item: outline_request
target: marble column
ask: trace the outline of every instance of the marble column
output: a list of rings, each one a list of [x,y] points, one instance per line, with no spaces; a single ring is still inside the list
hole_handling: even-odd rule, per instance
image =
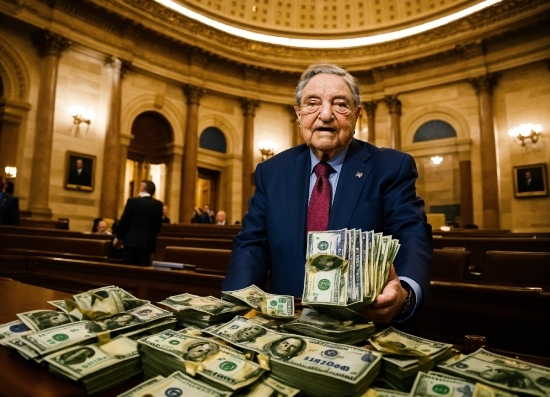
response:
[[[106,116],[106,130],[104,142],[103,158],[103,172],[100,201],[100,216],[105,218],[116,219],[117,214],[118,198],[122,193],[119,187],[121,162],[125,163],[126,157],[121,158],[120,135],[121,105],[121,74],[122,60],[112,56],[107,58],[105,62],[109,72],[110,90],[110,98]]]
[[[471,166],[471,160],[460,160],[459,163],[460,196],[461,228],[468,224],[474,223],[473,210],[473,193],[472,189]]]
[[[119,217],[121,216],[125,205],[125,194],[126,184],[130,181],[126,181],[126,162],[128,158],[128,149],[130,145],[133,135],[129,134],[125,134],[121,133],[119,137],[119,157],[120,159],[119,163],[118,180],[118,189],[119,193],[117,197],[117,213]],[[129,195],[127,196],[131,198],[132,192],[128,191]]]
[[[185,85],[184,90],[187,100],[187,115],[184,146],[183,163],[181,190],[181,201],[179,215],[179,223],[189,223],[193,213],[193,209],[195,205],[195,197],[197,176],[198,138],[198,111],[200,103],[200,99],[205,92],[205,89],[190,85]]]
[[[363,102],[362,106],[365,111],[367,115],[367,134],[366,138],[367,142],[372,143],[370,144],[375,144],[376,135],[375,134],[375,116],[376,110],[378,105],[376,101],[371,101],[369,102]]]
[[[496,229],[500,228],[499,198],[496,147],[492,103],[492,96],[493,90],[497,83],[497,77],[488,73],[487,75],[470,79],[470,82],[475,89],[478,97],[479,109],[481,161],[482,181],[483,213],[483,228],[490,229]]]
[[[385,96],[385,102],[389,110],[391,120],[390,131],[390,147],[401,151],[401,133],[400,126],[401,106],[401,102],[397,98],[397,96]]]
[[[5,170],[6,166],[16,166],[20,174],[21,172],[22,161],[18,161],[19,145],[19,138],[21,131],[21,124],[27,120],[27,116],[31,106],[27,103],[7,99],[3,98],[0,102],[0,176],[3,175],[6,177]]]
[[[299,122],[296,113],[294,109],[294,105],[287,105],[286,109],[287,109],[290,119],[291,134],[292,138],[292,143],[291,141],[292,146],[296,146],[304,142],[302,136]]]
[[[242,212],[243,216],[248,210],[248,200],[252,197],[254,189],[253,184],[254,160],[254,123],[255,111],[259,104],[260,101],[246,98],[241,98],[241,105],[243,112],[244,119],[243,142],[242,165]]]
[[[50,178],[54,131],[54,124],[55,102],[59,59],[62,52],[70,46],[71,42],[63,37],[48,31],[40,31],[32,37],[33,43],[37,48],[39,55],[42,59],[40,67],[40,81],[36,113],[36,125],[29,197],[29,210],[32,217],[49,219],[53,215],[49,206],[49,198]]]

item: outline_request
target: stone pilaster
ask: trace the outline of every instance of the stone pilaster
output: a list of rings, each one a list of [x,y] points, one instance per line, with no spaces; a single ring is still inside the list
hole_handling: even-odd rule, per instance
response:
[[[363,102],[362,106],[365,111],[367,115],[367,135],[366,140],[370,143],[375,144],[376,137],[375,126],[375,118],[376,110],[378,105],[377,101],[371,101],[369,102]]]
[[[253,166],[254,150],[254,122],[255,112],[260,102],[257,100],[245,98],[241,98],[241,105],[243,112],[244,119],[243,142],[242,167],[242,214],[244,215],[248,209],[248,200],[253,196],[253,177],[252,177],[254,170]]]
[[[390,115],[391,122],[390,129],[390,147],[401,151],[401,134],[400,125],[401,107],[401,103],[396,96],[385,96],[385,102],[388,108]]]

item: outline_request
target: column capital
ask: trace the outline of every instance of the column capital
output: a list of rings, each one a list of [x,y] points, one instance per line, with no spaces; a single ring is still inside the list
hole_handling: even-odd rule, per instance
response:
[[[61,53],[69,47],[73,43],[64,37],[51,32],[47,30],[42,30],[32,35],[31,39],[37,50],[39,56],[42,57],[49,55],[53,55],[60,58]]]
[[[397,95],[393,96],[387,95],[389,96],[385,96],[384,100],[389,110],[389,113],[396,113],[401,116],[401,102],[398,100]]]
[[[499,76],[498,74],[486,74],[486,75],[474,78],[470,78],[469,81],[472,85],[476,91],[476,94],[480,95],[479,94],[484,92],[491,96],[492,96],[494,88],[497,84]]]
[[[241,106],[243,113],[244,116],[255,116],[255,111],[256,109],[259,105],[259,100],[257,100],[246,98],[240,98]]]
[[[362,105],[363,108],[369,117],[374,117],[378,105],[377,101],[372,101],[368,102],[363,102]]]
[[[246,65],[242,67],[242,72],[243,76],[246,81],[254,81],[258,83],[259,83],[263,73],[265,69],[263,68],[255,67],[248,65]]]
[[[106,65],[120,72],[120,77],[123,78],[124,74],[129,70],[130,70],[132,66],[132,62],[121,59],[113,55],[110,55],[105,58],[105,65]]]
[[[455,47],[456,50],[461,53],[462,56],[466,59],[475,58],[473,57],[485,55],[485,41],[482,39],[462,44],[457,44]]]
[[[198,48],[192,47],[187,52],[190,67],[191,66],[197,66],[206,69],[213,59],[211,55],[204,51]]]
[[[191,105],[193,104],[200,105],[200,100],[202,96],[206,93],[206,90],[202,88],[187,84],[183,88],[184,94],[186,95],[187,101],[187,105]]]

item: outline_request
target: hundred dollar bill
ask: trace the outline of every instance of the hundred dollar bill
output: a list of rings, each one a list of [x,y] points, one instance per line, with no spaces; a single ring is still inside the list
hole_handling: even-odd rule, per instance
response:
[[[3,344],[7,347],[15,350],[27,360],[31,360],[32,359],[41,362],[42,360],[39,353],[35,350],[22,341],[21,336],[14,336],[8,340]]]
[[[78,306],[83,314],[89,319],[94,320],[100,317],[121,312],[125,310],[122,300],[119,294],[119,288],[114,286],[108,286],[90,290],[73,296],[75,302]]]
[[[248,319],[237,316],[226,324],[212,326],[202,331],[228,341],[244,349],[267,354],[271,360],[284,362],[285,366],[290,366],[318,374],[322,374],[348,382],[352,384],[356,383],[377,365],[380,360],[380,356],[368,350],[348,345],[337,344],[303,336],[281,333],[259,327],[255,324],[251,325]],[[248,337],[242,336],[246,331],[250,332]],[[251,327],[257,328],[254,332]]]
[[[61,325],[68,324],[72,323],[75,319],[70,316],[69,314],[58,311],[48,310],[35,310],[31,311],[17,314],[20,320],[26,324],[30,328],[35,331],[39,331],[47,329],[53,327]]]
[[[410,397],[471,397],[475,386],[475,384],[464,379],[436,376],[432,374],[427,374],[423,372],[419,372],[410,393]]]
[[[392,353],[397,355],[410,356],[421,356],[438,357],[452,348],[452,345],[428,340],[399,331],[392,327],[389,327],[372,336],[369,341],[378,351],[383,352]]]
[[[87,326],[94,323],[90,321],[82,321],[50,328],[46,330],[19,337],[21,341],[43,356],[64,348],[77,344],[81,344],[87,341],[97,338],[96,334],[89,331]]]
[[[151,323],[162,318],[167,318],[173,316],[172,312],[160,308],[149,303],[128,311],[102,317],[88,325],[89,330],[95,333],[106,331],[117,331],[127,330],[144,326],[146,324]]]
[[[121,394],[117,395],[117,397],[142,397],[144,396],[143,391],[144,389],[148,388],[153,385],[156,384],[165,379],[165,378],[166,377],[159,375],[155,377],[147,380],[141,383],[135,387]]]
[[[409,393],[397,391],[397,390],[388,389],[380,388],[370,388],[360,397],[404,397],[409,396]]]
[[[17,336],[24,335],[35,332],[30,328],[23,322],[19,320],[15,320],[8,323],[0,325],[0,345],[5,343],[12,338]]]
[[[146,388],[139,390],[135,393],[122,395],[125,397],[153,397],[182,396],[205,397],[227,397],[232,394],[229,392],[223,391],[216,388],[205,383],[192,378],[178,371],[177,371],[164,379]]]
[[[346,304],[343,302],[344,292],[347,287],[347,261],[340,257],[330,254],[316,254],[308,257],[305,268],[305,273],[304,290],[302,300],[303,304],[312,303],[320,303],[333,305]]]
[[[265,292],[255,285],[251,285],[251,286],[241,289],[233,291],[222,291],[222,298],[233,303],[240,304],[244,303],[250,306],[258,311],[261,311],[261,302]]]
[[[338,256],[342,258],[347,258],[347,229],[342,229],[340,230],[322,232],[309,232],[307,238],[307,247],[306,258],[316,254],[329,254]]]
[[[518,395],[495,388],[478,382],[475,385],[473,397],[518,397]]]
[[[241,305],[236,305],[232,303],[224,301],[214,297],[210,296],[203,297],[185,293],[167,298],[160,302],[158,302],[177,311],[183,311],[190,310],[202,312],[211,315],[217,315],[243,311],[249,309]]]
[[[323,313],[318,312],[309,308],[304,308],[298,320],[285,324],[284,328],[290,331],[296,328],[307,327],[320,334],[339,334],[347,332],[355,332],[366,329],[370,330],[374,328],[373,322],[365,322],[349,320],[344,320],[338,319]]]
[[[136,342],[127,338],[117,338],[103,345],[91,344],[84,346],[75,346],[64,349],[45,357],[45,360],[51,365],[50,370],[56,373],[60,373],[66,377],[76,381],[102,369],[115,366],[123,361],[131,359],[138,359],[139,355]]]
[[[288,386],[278,381],[272,376],[270,376],[265,374],[256,382],[248,387],[250,388],[238,392],[233,396],[238,397],[292,397],[296,396],[300,393],[299,389]]]
[[[261,301],[261,311],[264,315],[277,318],[278,317],[293,317],[295,309],[294,306],[294,296],[283,295],[265,294]]]
[[[507,357],[490,352],[483,349],[480,349],[475,352],[447,366],[440,366],[441,370],[458,376],[476,380],[504,390],[517,393],[541,396],[550,396],[550,368]]]

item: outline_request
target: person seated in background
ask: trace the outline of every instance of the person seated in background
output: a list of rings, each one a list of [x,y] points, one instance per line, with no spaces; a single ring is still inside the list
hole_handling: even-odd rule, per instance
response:
[[[97,234],[102,234],[109,235],[113,234],[108,230],[108,226],[106,221],[104,220],[100,220],[97,225]]]
[[[0,224],[9,225],[19,225],[19,201],[18,197],[16,197],[6,192],[6,188],[7,184],[5,180],[0,176]]]
[[[91,232],[93,233],[97,233],[98,231],[98,226],[99,222],[103,220],[104,219],[100,217],[93,219],[93,223]]]
[[[195,212],[194,216],[191,220],[191,223],[199,223],[210,224],[214,223],[214,218],[213,213],[210,209],[208,204],[205,204],[202,209],[198,207],[194,207],[194,212]]]
[[[168,209],[167,205],[163,206],[163,212],[162,219],[162,223],[165,223],[170,224],[170,218],[167,217]]]
[[[222,226],[227,224],[227,219],[226,212],[222,210],[221,210],[217,212],[216,217],[215,224],[218,225],[222,225]]]

